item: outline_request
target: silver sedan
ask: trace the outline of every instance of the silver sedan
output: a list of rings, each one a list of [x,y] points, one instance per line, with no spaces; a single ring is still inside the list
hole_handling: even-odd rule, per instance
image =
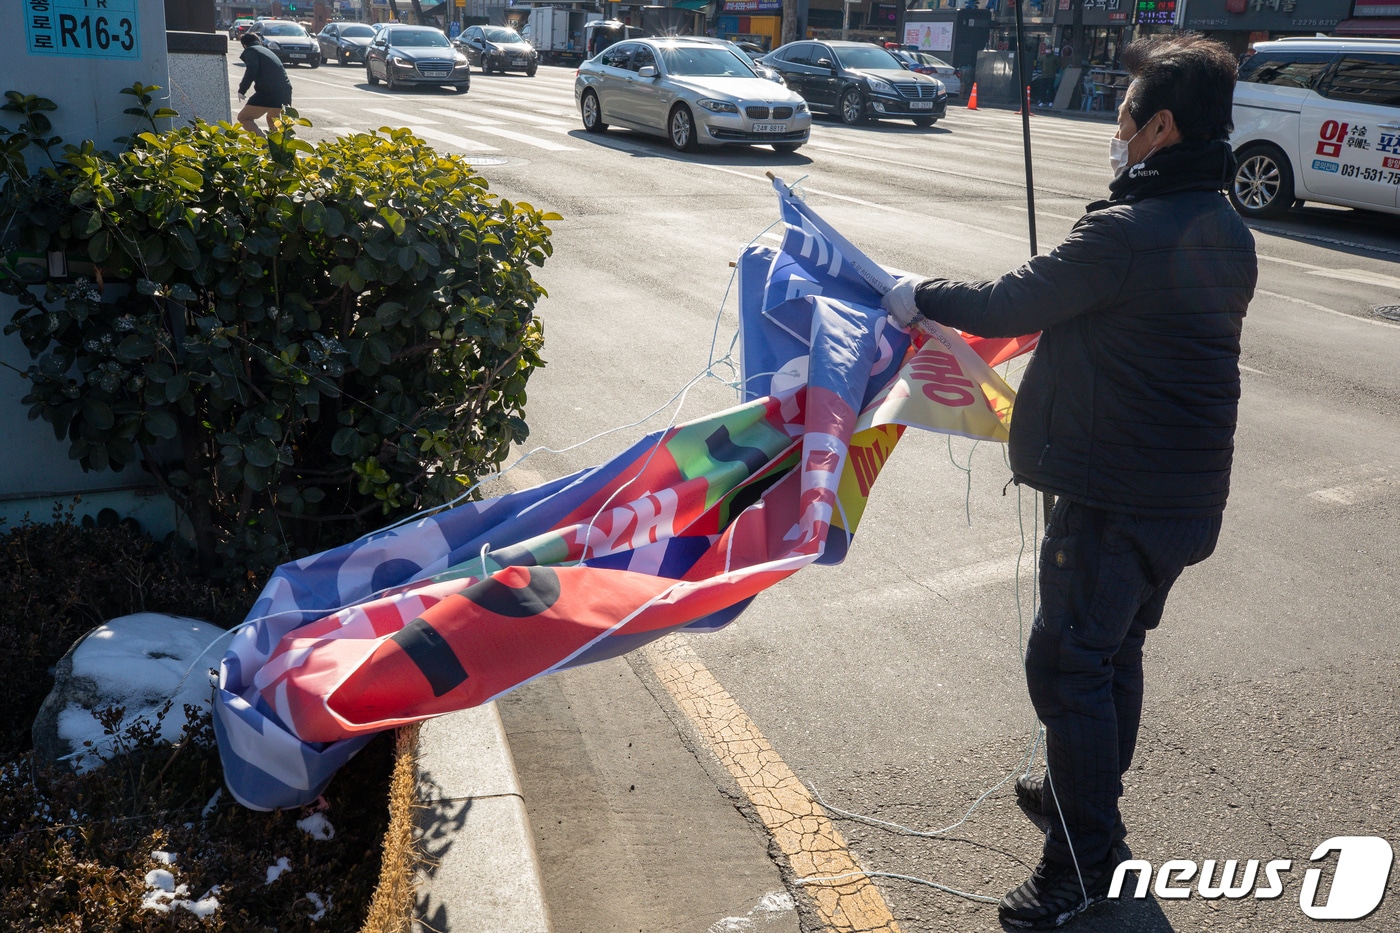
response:
[[[793,152],[809,140],[811,116],[803,99],[788,88],[758,76],[749,63],[726,47],[680,37],[630,40],[612,45],[579,67],[574,90],[585,130],[602,133],[611,124],[666,137],[677,150],[732,144],[766,144],[781,152]]]

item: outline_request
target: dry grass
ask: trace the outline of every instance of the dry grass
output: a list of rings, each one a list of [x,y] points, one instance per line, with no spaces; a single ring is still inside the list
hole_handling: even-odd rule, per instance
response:
[[[389,823],[384,838],[379,882],[373,896],[365,922],[359,933],[410,933],[416,899],[416,873],[421,860],[414,838],[414,812],[419,806],[416,795],[419,723],[399,729],[396,735],[395,758],[389,793]]]

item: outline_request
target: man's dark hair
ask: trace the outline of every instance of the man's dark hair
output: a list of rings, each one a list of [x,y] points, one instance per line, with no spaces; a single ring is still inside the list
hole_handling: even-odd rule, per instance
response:
[[[246,47],[248,47],[254,44],[259,44],[261,40],[258,34],[245,31],[239,38],[241,43]]]
[[[1237,73],[1236,58],[1223,43],[1194,34],[1147,37],[1133,41],[1123,51],[1121,61],[1133,79],[1127,98],[1128,114],[1140,129],[1157,112],[1164,110],[1171,112],[1184,141],[1224,140],[1228,138],[1233,128],[1232,105]]]

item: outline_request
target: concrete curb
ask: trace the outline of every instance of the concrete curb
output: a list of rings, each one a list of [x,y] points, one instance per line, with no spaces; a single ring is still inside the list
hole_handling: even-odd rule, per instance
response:
[[[550,926],[532,834],[512,757],[495,703],[432,719],[423,725],[419,741],[418,783],[420,847],[429,864],[420,874],[414,933],[549,933]]]

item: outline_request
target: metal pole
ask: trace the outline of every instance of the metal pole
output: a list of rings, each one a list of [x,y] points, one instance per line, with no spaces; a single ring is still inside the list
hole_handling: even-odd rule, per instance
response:
[[[1024,38],[1024,25],[1023,6],[1026,0],[1015,0],[1015,64],[1016,88],[1021,100],[1022,127],[1026,185],[1029,241],[1031,256],[1038,254],[1030,130],[1030,97],[1027,76],[1029,72],[1026,61],[1027,56]],[[1042,500],[1045,525],[1048,529],[1054,498],[1048,493],[1042,493]]]
[[[1015,0],[1015,36],[1016,88],[1021,100],[1022,123],[1030,249],[1032,257],[1038,253],[1034,199],[1030,133],[1029,98],[1029,88],[1027,83],[1026,52],[1024,40],[1023,6],[1026,0]]]

